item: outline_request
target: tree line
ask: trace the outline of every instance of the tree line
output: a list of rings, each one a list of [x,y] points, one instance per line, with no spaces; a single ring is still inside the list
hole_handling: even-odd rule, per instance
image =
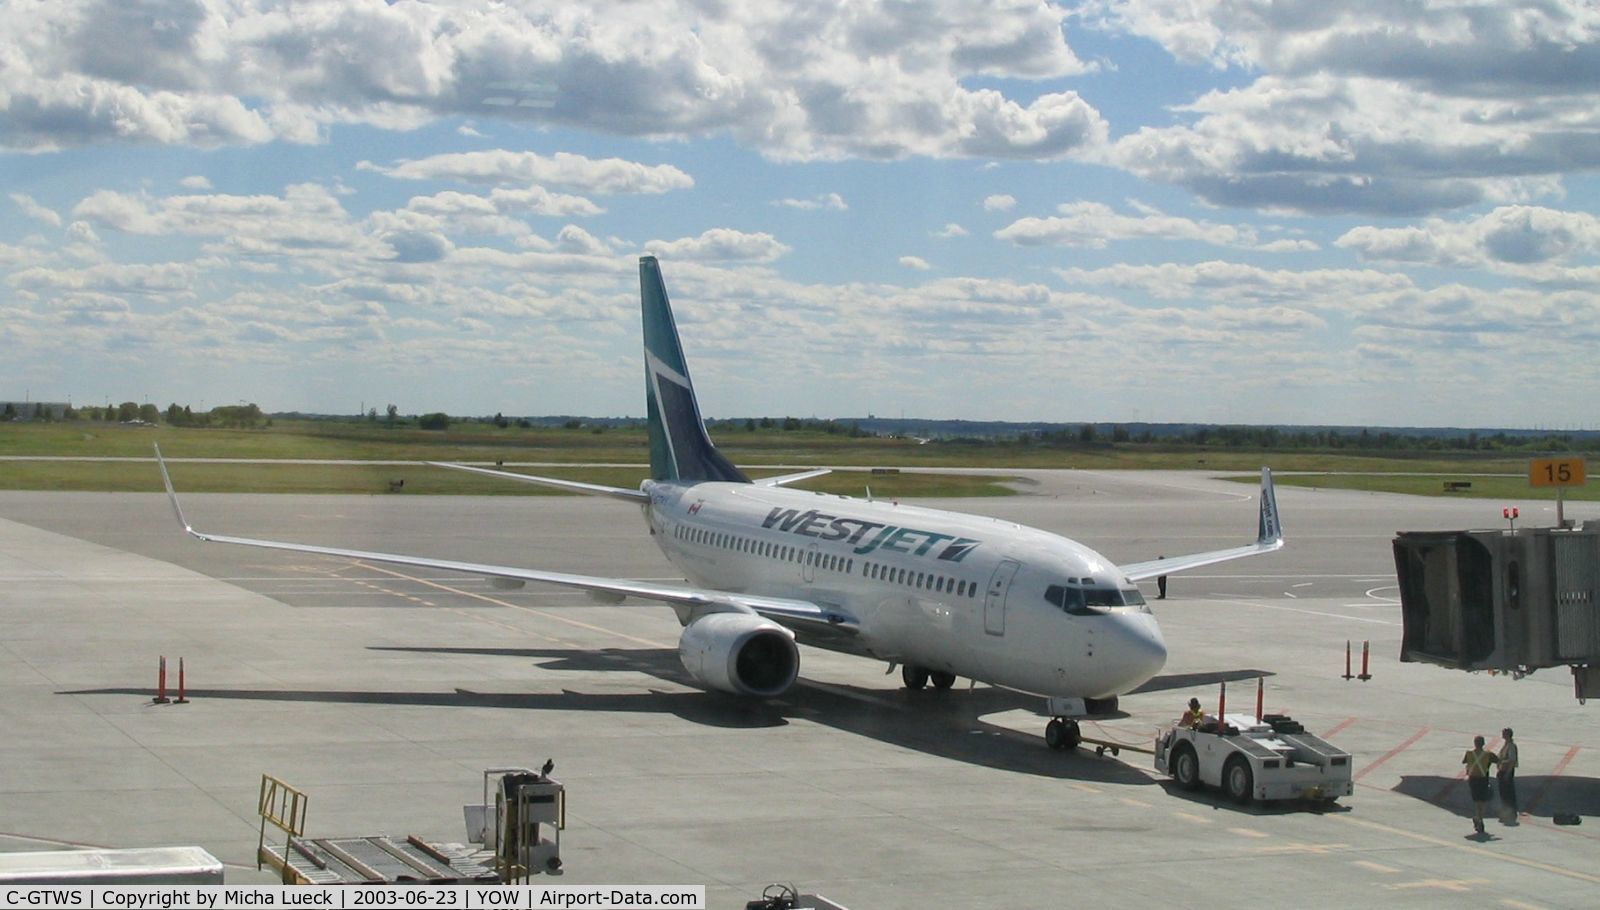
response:
[[[163,412],[154,404],[129,401],[114,405],[74,407],[70,404],[65,405],[58,419],[52,408],[41,403],[20,408],[8,402],[0,414],[0,421],[31,420],[46,422],[64,421],[141,424],[155,425],[161,423],[182,427],[252,428],[270,426],[272,422],[255,403],[233,406],[221,406],[197,413],[190,406],[173,403]]]
[[[1286,450],[1414,452],[1600,452],[1600,434],[1479,432],[1410,432],[1364,428],[1331,428],[1299,429],[1279,427],[1219,425],[1194,427],[1184,431],[1158,435],[1145,429],[1135,433],[1122,425],[1085,424],[1024,433],[1008,438],[984,437],[960,437],[948,441],[967,444],[1054,448],[1087,448],[1129,444],[1133,445],[1282,451]]]

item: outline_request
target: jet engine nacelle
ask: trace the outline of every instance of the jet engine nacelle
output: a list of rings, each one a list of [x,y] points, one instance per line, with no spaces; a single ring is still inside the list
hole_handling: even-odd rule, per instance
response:
[[[690,674],[709,687],[734,694],[762,697],[776,696],[787,690],[797,679],[799,656],[792,632],[771,620],[747,613],[721,612],[703,615],[686,625],[680,638],[679,649],[681,661]]]

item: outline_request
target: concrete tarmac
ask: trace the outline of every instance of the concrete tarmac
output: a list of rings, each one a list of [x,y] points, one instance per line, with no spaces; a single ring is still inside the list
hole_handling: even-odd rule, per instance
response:
[[[230,883],[272,881],[254,867],[259,776],[267,772],[309,792],[309,835],[394,834],[463,841],[462,804],[479,801],[483,768],[554,762],[569,791],[562,884],[705,884],[711,907],[741,907],[771,882],[790,882],[852,908],[1055,907],[1068,903],[1254,907],[1593,907],[1600,889],[1600,706],[1579,706],[1563,669],[1518,680],[1397,662],[1401,629],[1389,543],[1395,531],[1500,526],[1500,502],[1278,488],[1289,546],[1280,553],[1172,577],[1167,601],[1152,601],[1171,650],[1163,676],[1121,702],[1127,717],[1085,726],[1088,735],[1145,745],[1193,694],[1212,706],[1223,677],[1235,708],[1253,706],[1256,676],[1265,674],[1267,710],[1287,713],[1355,755],[1356,793],[1328,813],[1297,806],[1237,807],[1213,792],[1185,793],[1149,769],[1147,755],[1053,754],[1042,743],[1042,700],[983,686],[910,693],[881,664],[804,648],[801,682],[781,699],[758,705],[699,689],[676,660],[677,624],[670,609],[646,604],[602,607],[561,589],[495,590],[483,579],[200,543],[181,534],[162,495],[0,492],[0,850],[199,844],[226,862]],[[609,500],[571,498],[186,495],[190,520],[214,532],[639,578],[673,577],[633,508]],[[932,502],[1064,532],[1123,562],[1244,543],[1255,535],[1254,487],[1183,472],[1023,471],[1022,497]],[[1459,759],[1477,732],[1490,738],[1513,725],[1522,751],[1522,820],[1475,838]],[[151,705],[159,655],[185,662],[190,705]],[[1345,641],[1372,642],[1371,681],[1343,680]],[[1521,502],[1523,522],[1553,523],[1550,505]],[[1579,503],[1567,516],[1600,519],[1595,504]],[[1585,816],[1578,828],[1552,824],[1565,811]]]

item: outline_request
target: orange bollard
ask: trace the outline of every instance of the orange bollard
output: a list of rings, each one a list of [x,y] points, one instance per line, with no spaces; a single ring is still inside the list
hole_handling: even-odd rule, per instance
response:
[[[1258,688],[1256,702],[1255,718],[1258,723],[1262,721],[1264,706],[1264,677],[1258,677]]]
[[[153,699],[153,703],[160,704],[166,704],[171,701],[166,695],[166,661],[164,656],[160,656],[158,666],[158,693]]]
[[[1346,656],[1346,661],[1345,672],[1342,678],[1348,680],[1354,678],[1351,671],[1351,642],[1347,639]]]
[[[1226,681],[1220,682],[1219,704],[1217,717],[1219,724],[1223,723],[1225,717],[1226,695]]]
[[[1363,649],[1362,672],[1358,678],[1364,681],[1368,680],[1372,677],[1369,671],[1369,662],[1370,640],[1365,640],[1363,644]]]
[[[184,659],[180,657],[178,673],[178,695],[174,702],[176,704],[187,704],[184,664]]]

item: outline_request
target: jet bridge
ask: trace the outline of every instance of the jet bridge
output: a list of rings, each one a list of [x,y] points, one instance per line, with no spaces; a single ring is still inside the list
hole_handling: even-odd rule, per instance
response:
[[[1576,698],[1581,702],[1600,693],[1600,531],[1600,523],[1588,522],[1576,528],[1400,532],[1392,541],[1405,626],[1400,659],[1471,671],[1492,670],[1522,676],[1547,667],[1569,666],[1573,673]]]

